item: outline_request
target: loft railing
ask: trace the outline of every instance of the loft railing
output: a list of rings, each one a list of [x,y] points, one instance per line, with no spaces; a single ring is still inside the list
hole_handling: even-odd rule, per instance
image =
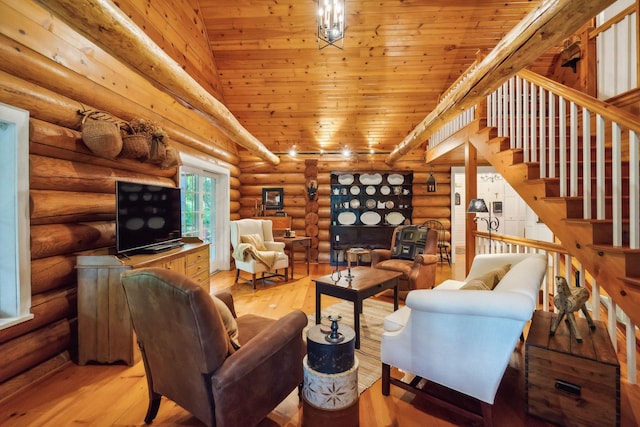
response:
[[[570,281],[577,271],[579,280],[577,285],[582,287],[591,286],[591,292],[589,304],[593,320],[600,320],[600,310],[601,306],[607,311],[607,326],[611,342],[616,350],[618,350],[617,339],[618,323],[624,327],[627,367],[627,379],[632,385],[637,383],[636,359],[637,355],[635,334],[636,328],[627,315],[619,309],[613,299],[607,295],[603,295],[601,289],[596,280],[587,273],[579,262],[568,254],[562,245],[553,243],[492,233],[490,239],[488,233],[475,231],[476,253],[539,253],[548,255],[549,269],[542,286],[543,294],[542,308],[545,312],[550,310],[550,296],[556,293],[554,277],[561,274]],[[564,268],[564,272],[560,271]]]
[[[508,137],[512,148],[523,149],[525,162],[540,162],[540,178],[559,178],[560,197],[581,197],[583,201],[583,219],[611,220],[613,225],[613,246],[627,245],[632,249],[640,249],[640,187],[639,148],[640,122],[636,116],[529,71],[523,70],[507,81],[487,98],[487,124],[498,129],[498,136]],[[628,219],[628,239],[624,236],[623,217]],[[592,164],[595,160],[595,181],[592,177]],[[605,168],[605,161],[610,161],[611,168]]]

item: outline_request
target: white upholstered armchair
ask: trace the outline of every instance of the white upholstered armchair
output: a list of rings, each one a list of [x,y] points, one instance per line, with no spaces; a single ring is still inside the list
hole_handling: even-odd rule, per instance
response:
[[[233,256],[237,270],[236,275],[236,283],[239,279],[241,270],[252,275],[252,288],[256,289],[256,274],[261,273],[260,280],[275,277],[282,277],[286,282],[288,275],[289,260],[284,251],[285,243],[274,241],[271,220],[242,219],[231,222],[231,242],[233,249]],[[284,274],[277,273],[284,268]]]
[[[415,388],[417,381],[410,383],[390,377],[390,366],[394,367],[468,396],[480,403],[480,410],[476,413],[457,408],[459,412],[475,418],[482,417],[486,425],[492,425],[491,410],[497,390],[526,322],[530,320],[536,307],[539,291],[547,270],[547,259],[545,255],[531,254],[494,254],[476,256],[465,281],[448,280],[433,289],[422,289],[409,292],[406,301],[406,306],[388,316],[385,321],[381,343],[382,377],[382,394],[389,395],[390,383],[416,393],[421,391]],[[480,290],[476,278],[490,276],[493,290]],[[496,269],[503,271],[499,277],[492,274]],[[507,272],[499,267],[511,264]],[[460,289],[467,284],[469,289]]]

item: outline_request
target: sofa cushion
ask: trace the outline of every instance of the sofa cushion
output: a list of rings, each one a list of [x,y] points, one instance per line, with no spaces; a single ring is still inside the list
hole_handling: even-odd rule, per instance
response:
[[[385,317],[383,325],[384,325],[384,332],[393,332],[397,331],[401,329],[407,324],[409,316],[411,312],[411,308],[404,306]]]
[[[536,276],[532,276],[532,272],[545,271],[547,261],[545,257],[541,255],[533,255],[512,266],[503,279],[495,288],[496,291],[507,291],[520,293],[529,297],[535,303],[537,300],[538,292],[543,280],[532,280]]]
[[[262,237],[258,234],[249,234],[247,235],[241,235],[240,238],[240,242],[243,243],[247,243],[252,245],[259,251],[266,251],[267,249],[265,245]]]
[[[402,273],[404,278],[408,277],[410,273],[412,268],[413,262],[412,260],[394,259],[390,259],[378,263],[375,267],[377,269],[381,269],[400,272]]]
[[[506,264],[501,267],[491,270],[481,275],[474,278],[469,279],[461,289],[468,290],[493,290],[511,268],[511,264]]]
[[[225,328],[228,334],[230,342],[230,353],[240,348],[240,345],[238,339],[238,326],[236,320],[228,306],[220,299],[214,296],[211,296],[214,302],[217,310],[223,322]]]

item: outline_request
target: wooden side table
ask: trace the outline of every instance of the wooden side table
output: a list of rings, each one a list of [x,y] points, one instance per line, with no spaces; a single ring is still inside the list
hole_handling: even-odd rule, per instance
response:
[[[289,263],[291,278],[292,280],[294,277],[294,252],[296,248],[305,248],[306,275],[308,276],[310,272],[310,266],[309,268],[310,259],[311,237],[300,236],[298,237],[274,237],[274,241],[285,243],[285,251],[289,258]]]
[[[351,267],[352,259],[356,258],[355,259],[356,263],[356,266],[359,266],[361,261],[361,257],[364,255],[369,255],[371,254],[371,250],[363,248],[351,248],[346,251],[347,257],[347,264],[349,268]]]
[[[535,311],[526,342],[525,385],[526,411],[531,414],[563,426],[611,426],[620,424],[620,367],[605,325],[599,321],[595,321],[596,329],[591,331],[585,318],[576,318],[577,327],[583,339],[583,343],[578,343],[565,322],[561,322],[554,336],[549,336],[550,328],[557,314],[540,311]]]
[[[343,274],[339,279],[336,273],[312,279],[315,283],[316,287],[316,324],[321,324],[321,295],[323,294],[353,302],[354,306],[354,328],[356,335],[355,348],[360,348],[360,314],[363,310],[363,300],[390,288],[394,290],[394,311],[398,310],[398,279],[403,273],[386,270],[378,270],[368,267],[361,266],[352,268],[350,270],[353,277],[349,282]]]

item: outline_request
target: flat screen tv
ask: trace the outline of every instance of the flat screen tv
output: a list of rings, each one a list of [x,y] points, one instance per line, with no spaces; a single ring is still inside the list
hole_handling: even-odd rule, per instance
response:
[[[121,181],[116,181],[116,250],[118,254],[141,252],[158,252],[176,247],[181,245],[181,196],[179,188],[134,183]]]

